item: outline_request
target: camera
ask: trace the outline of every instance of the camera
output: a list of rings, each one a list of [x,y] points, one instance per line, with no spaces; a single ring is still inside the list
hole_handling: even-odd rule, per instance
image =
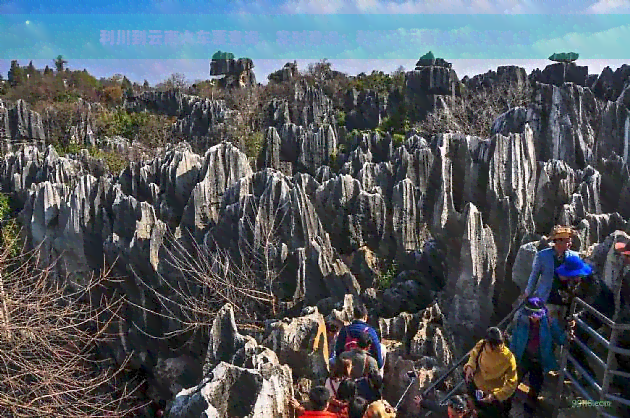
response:
[[[414,371],[416,370],[411,370],[407,372],[407,377],[410,379],[415,379],[417,376],[416,372]]]
[[[484,392],[480,390],[476,390],[475,393],[477,401],[478,400],[480,400],[484,398]]]

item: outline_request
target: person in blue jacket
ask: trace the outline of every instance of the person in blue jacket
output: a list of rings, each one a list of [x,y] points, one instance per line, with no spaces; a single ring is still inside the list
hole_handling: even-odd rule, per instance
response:
[[[548,315],[548,311],[541,298],[529,298],[519,313],[512,332],[510,348],[515,357],[517,364],[517,372],[520,382],[525,376],[529,376],[529,402],[524,404],[525,415],[532,417],[537,405],[537,400],[544,381],[545,374],[559,368],[553,349],[554,344],[561,345],[566,344],[568,338],[573,339],[573,324],[571,323],[568,335],[561,330],[556,319]]]
[[[384,364],[380,341],[375,330],[366,323],[368,319],[368,312],[363,304],[355,305],[353,314],[354,318],[353,322],[342,328],[337,337],[335,352],[336,358],[345,351],[349,351],[356,347],[361,333],[367,333],[370,339],[371,343],[369,350],[370,355],[376,359],[379,369],[382,369]]]
[[[541,299],[543,303],[547,305],[550,315],[559,319],[565,315],[562,298],[560,292],[564,284],[561,281],[556,271],[565,261],[566,257],[573,256],[579,257],[577,252],[570,250],[572,243],[573,231],[570,227],[562,226],[556,226],[549,238],[553,241],[553,247],[541,250],[536,254],[526,288],[521,296],[521,300],[531,297],[536,297]]]

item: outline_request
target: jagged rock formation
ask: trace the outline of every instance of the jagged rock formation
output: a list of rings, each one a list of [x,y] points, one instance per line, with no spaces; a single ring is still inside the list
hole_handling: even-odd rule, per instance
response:
[[[346,116],[346,128],[351,131],[355,129],[362,130],[376,129],[387,115],[388,105],[388,96],[371,90],[365,90],[360,92],[355,89],[351,89],[346,93],[345,102],[345,107],[348,112]]]
[[[185,94],[175,90],[167,91],[152,91],[144,92],[138,96],[126,97],[124,107],[127,111],[139,112],[148,111],[177,118],[172,127],[173,134],[180,138],[186,138],[198,152],[202,152],[224,139],[229,126],[237,116],[236,112],[228,108],[224,100],[213,100]]]
[[[316,84],[312,85],[303,79],[299,79],[289,89],[286,85],[288,92],[284,97],[271,99],[264,110],[268,127],[273,127],[279,130],[285,125],[292,123],[305,129],[312,130],[322,127],[327,128],[329,125],[336,126],[335,112],[332,101],[323,91],[321,87]]]
[[[292,388],[291,369],[287,366],[281,366],[277,364],[265,364],[256,369],[247,369],[222,362],[212,371],[211,376],[207,377],[197,386],[183,391],[178,394],[166,415],[170,418],[200,418],[204,417],[221,418],[240,417],[263,418],[270,417],[287,418],[291,417],[293,412],[288,402],[292,397]]]
[[[630,80],[630,65],[624,64],[613,72],[609,67],[605,67],[600,75],[595,75],[595,79],[592,84],[588,84],[592,89],[595,95],[600,98],[607,101],[613,101],[617,100]]]
[[[95,134],[95,109],[101,108],[100,104],[91,104],[81,99],[78,100],[76,107],[75,116],[74,120],[77,122],[70,128],[69,138],[71,142],[79,144],[84,144],[88,146],[95,146],[97,142]]]
[[[565,83],[573,83],[582,86],[586,86],[586,82],[588,75],[588,66],[579,66],[572,62],[558,62],[549,65],[533,79],[541,83],[559,86],[563,85]]]
[[[242,88],[256,85],[256,79],[253,71],[254,65],[252,60],[248,58],[241,58],[237,60],[233,58],[213,58],[210,65],[210,76],[216,76],[223,75],[224,77],[220,79],[219,84],[224,88],[228,88],[238,87]]]
[[[11,142],[17,142],[26,143],[42,141],[46,139],[41,116],[37,112],[31,111],[29,104],[20,98],[13,107],[9,107],[0,99],[0,140],[10,148]]]
[[[444,99],[440,96],[453,97],[456,92],[456,87],[459,81],[455,71],[451,69],[451,64],[444,61],[419,62],[415,70],[406,73],[406,80],[405,101],[410,113],[412,120],[421,120],[429,113],[444,106]]]
[[[388,346],[388,351],[384,373],[384,380],[389,383],[384,387],[384,398],[393,404],[397,403],[409,383],[407,372],[414,370],[420,371],[417,379],[410,389],[411,393],[417,393],[428,385],[431,381],[444,372],[446,367],[452,362],[454,353],[453,344],[444,328],[444,317],[437,304],[432,304],[423,311],[413,315],[404,313],[392,318],[380,320],[380,334]],[[412,397],[407,397],[400,406],[400,416],[405,417],[414,416],[409,414],[416,409]]]
[[[54,129],[59,122],[55,120],[59,117],[52,107],[46,108],[43,115],[33,111],[25,100],[20,99],[12,107],[0,100],[0,140],[5,151],[10,151],[25,144],[36,145],[43,148],[45,141],[53,139],[58,139],[56,135],[64,135],[61,139],[80,144],[95,146],[97,141],[95,134],[95,113],[101,108],[100,104],[89,103],[79,98],[74,107],[74,113],[71,117],[70,126],[58,127],[60,132],[55,133]]]
[[[328,296],[342,297],[347,293],[358,293],[359,287],[349,270],[337,256],[305,190],[307,186],[299,176],[293,181],[270,169],[253,176],[247,158],[229,143],[211,148],[203,158],[191,152],[189,147],[176,148],[148,164],[134,163],[116,180],[104,176],[94,177],[78,162],[57,156],[52,147],[44,154],[32,148],[26,148],[18,154],[9,154],[2,162],[3,190],[16,192],[24,207],[21,215],[32,245],[42,245],[42,262],[52,261],[63,253],[63,261],[56,266],[59,275],[80,283],[80,278],[103,264],[103,254],[108,263],[117,265],[122,274],[143,279],[125,285],[126,289],[142,309],[157,312],[161,309],[149,295],[166,277],[175,281],[179,276],[172,271],[164,251],[168,229],[186,238],[185,230],[202,240],[218,242],[232,252],[244,251],[237,260],[246,260],[252,256],[248,249],[260,249],[261,239],[276,215],[277,229],[272,239],[280,245],[276,254],[287,267],[273,290],[283,302],[315,301]],[[120,355],[136,351],[135,361],[142,365],[152,356],[150,338],[137,329],[150,329],[158,336],[174,326],[160,317],[130,307],[121,324],[123,342]],[[247,229],[231,231],[240,224],[236,219],[242,219]],[[255,206],[258,214],[252,219],[250,210]],[[278,207],[287,209],[288,215],[277,211]]]
[[[304,80],[300,80],[295,84],[294,97],[294,105],[297,111],[291,115],[292,119],[295,124],[303,126],[318,125],[337,125],[334,116],[335,112],[333,106],[332,101],[318,85],[313,86],[309,84]]]
[[[323,316],[314,308],[312,313],[297,318],[278,321],[268,324],[263,344],[277,354],[281,363],[290,365],[294,378],[303,377],[320,381],[325,380],[328,375],[328,369],[329,349],[326,334],[326,328]]]
[[[286,123],[278,130],[273,127],[268,128],[265,137],[265,145],[261,154],[263,167],[272,168],[278,170],[282,169],[285,174],[291,175],[295,172],[305,172],[314,176],[318,168],[324,165],[331,164],[331,156],[336,152],[338,141],[337,136],[331,125],[308,127],[291,123]]]
[[[452,64],[447,62],[442,58],[436,58],[430,50],[429,52],[421,57],[416,64],[416,71],[424,67],[430,67],[435,66],[448,68],[452,68]]]
[[[165,149],[161,148],[149,148],[141,142],[136,140],[132,141],[121,136],[108,137],[107,136],[97,139],[95,144],[100,150],[116,152],[121,155],[125,155],[129,156],[134,160],[147,161],[163,153]]]
[[[287,62],[281,69],[276,71],[268,76],[268,79],[273,82],[280,83],[290,81],[296,78],[299,73],[298,67],[296,61],[292,62]]]
[[[495,87],[500,85],[521,88],[527,86],[529,82],[528,76],[524,68],[513,66],[499,66],[496,71],[490,70],[487,73],[474,76],[470,78],[466,76],[461,80],[462,84],[466,86],[467,89],[473,91]]]

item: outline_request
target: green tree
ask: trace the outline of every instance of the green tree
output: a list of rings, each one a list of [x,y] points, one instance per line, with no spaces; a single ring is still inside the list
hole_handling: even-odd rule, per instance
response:
[[[329,77],[332,71],[332,64],[327,60],[329,59],[324,58],[318,62],[309,64],[307,68],[307,75],[312,76],[316,81],[321,81]]]
[[[12,60],[10,69],[8,73],[8,80],[11,86],[15,87],[15,86],[23,84],[25,78],[24,69],[21,68],[17,60]]]
[[[133,95],[133,86],[129,79],[125,76],[124,76],[122,81],[121,86],[126,95]]]
[[[32,77],[33,76],[37,73],[37,71],[33,64],[32,59],[29,63],[28,68],[27,66],[26,73],[28,74]]]
[[[143,88],[145,89],[149,89],[150,87],[149,82],[145,79],[143,84]]]
[[[52,69],[47,65],[46,66],[44,70],[44,75],[47,76],[52,75],[53,73]]]
[[[58,73],[60,73],[64,71],[64,66],[69,62],[65,60],[64,59],[62,55],[58,55],[56,59],[52,61],[54,61],[55,67]]]
[[[125,76],[123,76],[123,81],[122,79],[121,87],[125,90],[132,88],[132,85],[129,79]]]

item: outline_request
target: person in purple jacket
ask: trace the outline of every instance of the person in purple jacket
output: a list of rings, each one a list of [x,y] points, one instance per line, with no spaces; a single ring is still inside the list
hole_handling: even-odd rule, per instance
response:
[[[368,319],[368,312],[364,305],[358,303],[354,308],[353,314],[354,318],[353,322],[342,328],[337,337],[335,349],[335,353],[337,357],[342,353],[356,348],[361,333],[367,333],[371,342],[368,352],[376,359],[379,369],[383,369],[384,361],[380,341],[375,330],[366,323]]]

